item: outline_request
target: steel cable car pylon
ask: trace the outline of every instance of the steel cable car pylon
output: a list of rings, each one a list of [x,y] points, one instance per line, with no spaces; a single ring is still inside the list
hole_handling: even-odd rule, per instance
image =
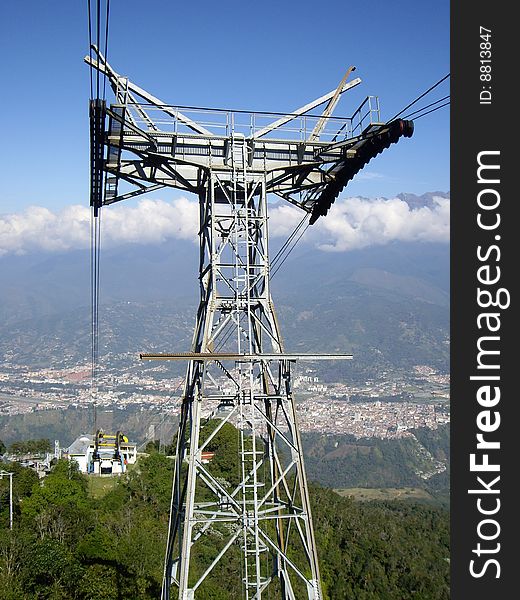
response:
[[[240,556],[242,597],[250,600],[268,596],[292,600],[322,598],[317,552],[291,377],[293,360],[350,359],[351,355],[299,355],[286,354],[271,297],[268,231],[268,193],[276,194],[311,214],[311,223],[326,213],[343,187],[369,160],[398,139],[412,134],[413,124],[408,121],[380,122],[378,100],[370,96],[350,119],[330,116],[341,94],[360,83],[359,78],[347,82],[301,109],[273,120],[272,114],[174,107],[163,102],[116,73],[96,49],[97,59],[84,59],[106,76],[114,92],[114,103],[92,111],[92,203],[95,208],[169,186],[197,194],[199,201],[199,267],[200,299],[190,353],[142,355],[145,359],[188,360],[180,413],[167,546],[161,599],[168,600],[173,594],[181,600],[193,600],[211,583],[212,578],[225,576],[225,565],[231,554]],[[211,447],[221,460],[214,445],[230,422],[238,429],[238,472],[225,477],[204,458]],[[308,115],[311,110],[328,102],[323,115]],[[123,181],[130,185],[125,193],[118,191]]]

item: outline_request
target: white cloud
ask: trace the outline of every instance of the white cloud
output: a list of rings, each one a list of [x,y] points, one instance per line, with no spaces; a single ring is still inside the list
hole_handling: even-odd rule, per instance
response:
[[[287,238],[294,230],[295,228],[302,219],[304,214],[301,210],[290,204],[284,204],[270,208],[269,213],[269,235],[273,237],[283,237]]]
[[[402,200],[348,198],[336,201],[327,215],[307,230],[304,240],[325,251],[344,251],[397,240],[408,241],[447,241],[449,237],[449,199],[435,198],[433,208],[424,207],[412,209]],[[179,198],[169,202],[161,200],[143,199],[134,207],[120,205],[102,209],[102,242],[105,247],[125,243],[156,244],[173,238],[197,241],[199,211],[197,201]],[[90,237],[90,210],[87,206],[74,205],[55,213],[46,208],[33,206],[20,213],[0,216],[0,256],[9,253],[23,253],[33,251],[64,251],[69,249],[88,248]],[[270,233],[273,237],[288,237],[304,214],[292,205],[272,206],[269,219]]]
[[[327,216],[318,220],[309,238],[319,248],[326,251],[345,251],[375,245],[381,245],[394,241],[445,242],[449,241],[450,209],[450,200],[435,196],[432,207],[410,208],[406,202],[397,198],[368,200],[359,198],[349,198],[338,201],[332,206]]]
[[[198,227],[198,204],[183,197],[170,202],[160,200],[142,199],[136,207],[116,206],[102,210],[102,220],[101,225],[103,245],[112,246],[123,243],[159,243],[171,238],[190,239],[196,242]],[[46,208],[34,206],[27,208],[23,213],[0,216],[0,255],[8,253],[22,253],[35,250],[58,251],[90,247],[90,207],[73,205],[55,214]]]
[[[359,180],[364,180],[368,181],[373,180],[379,180],[384,178],[385,176],[383,174],[376,172],[372,171],[368,171],[362,170],[361,172],[356,175],[356,179]]]

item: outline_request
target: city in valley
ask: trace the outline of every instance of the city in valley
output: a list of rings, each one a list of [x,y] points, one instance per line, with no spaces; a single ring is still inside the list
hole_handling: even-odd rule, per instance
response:
[[[449,375],[440,373],[426,365],[417,365],[409,372],[381,372],[376,379],[358,383],[324,381],[316,368],[298,366],[294,375],[293,384],[301,431],[352,435],[358,438],[376,437],[381,438],[397,438],[409,435],[409,430],[423,427],[434,429],[450,421],[449,398]],[[170,367],[165,364],[144,368],[130,354],[125,362],[132,366],[102,368],[96,378],[96,391],[92,391],[90,365],[85,364],[72,367],[36,369],[5,362],[0,370],[0,416],[74,407],[87,409],[95,402],[97,406],[112,409],[134,407],[138,410],[151,410],[175,416],[179,410],[184,377],[180,375],[171,375]],[[213,408],[209,405],[202,408],[207,417]],[[228,384],[223,376],[222,381],[217,383],[224,388]]]

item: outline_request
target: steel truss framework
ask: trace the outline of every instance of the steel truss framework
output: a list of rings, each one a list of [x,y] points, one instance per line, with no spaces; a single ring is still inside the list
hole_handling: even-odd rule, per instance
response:
[[[309,598],[320,598],[319,573],[302,455],[291,388],[290,360],[262,359],[265,348],[276,354],[284,351],[269,291],[267,233],[267,205],[265,177],[247,173],[239,154],[246,148],[239,142],[231,173],[211,172],[205,193],[200,196],[201,244],[201,297],[192,349],[196,353],[230,350],[246,357],[229,361],[190,361],[185,385],[177,446],[170,528],[165,578],[168,582],[170,567],[181,598],[193,598],[198,588],[234,543],[240,546],[242,557],[242,578],[245,598],[259,598],[276,577],[283,598],[296,599],[294,578],[300,579]],[[240,472],[237,482],[230,486],[216,478],[202,461],[202,454],[223,426],[231,420],[238,425]],[[204,544],[204,536],[214,526],[224,536],[208,570],[192,578],[192,551],[197,543]],[[200,413],[203,403],[212,401],[227,409],[210,436],[202,442]],[[289,556],[289,547],[303,549],[306,561],[301,565]],[[230,384],[224,388],[218,379],[223,373]],[[234,183],[228,196],[227,177]],[[218,202],[219,191],[227,198]],[[299,543],[290,545],[294,536]]]
[[[91,102],[91,203],[96,214],[101,206],[165,187],[176,187],[199,195],[200,299],[191,351],[183,355],[143,355],[143,358],[188,358],[180,415],[162,597],[168,600],[174,588],[179,599],[193,600],[215,576],[222,576],[222,565],[232,552],[240,554],[243,597],[250,600],[266,596],[294,600],[323,598],[301,444],[292,389],[291,366],[295,356],[285,354],[270,292],[268,233],[268,193],[274,193],[311,214],[311,223],[326,212],[341,189],[372,157],[403,135],[412,135],[409,122],[380,123],[378,99],[368,98],[350,119],[330,116],[341,94],[361,82],[358,78],[347,83],[348,72],[336,89],[288,115],[272,115],[203,109],[181,109],[167,105],[121,76],[97,52],[98,60],[85,59],[107,76],[116,99],[109,108],[101,101]],[[218,478],[212,464],[203,458],[229,422],[236,426],[239,470],[225,479]],[[309,116],[309,111],[326,103],[322,116]],[[202,419],[201,411],[210,405],[214,419]],[[118,192],[121,182],[130,183],[133,187],[123,194]],[[200,569],[202,553],[208,566],[204,572]]]

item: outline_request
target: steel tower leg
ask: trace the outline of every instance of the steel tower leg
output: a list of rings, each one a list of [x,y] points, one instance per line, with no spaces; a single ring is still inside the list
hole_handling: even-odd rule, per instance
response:
[[[211,171],[200,199],[200,299],[192,348],[193,353],[229,351],[256,356],[243,360],[206,362],[193,360],[188,364],[178,430],[175,466],[163,586],[161,599],[194,600],[220,571],[232,552],[241,559],[242,597],[247,600],[260,599],[263,593],[286,600],[318,600],[322,597],[307,485],[291,383],[290,361],[261,359],[262,352],[283,353],[283,345],[270,295],[266,188],[265,175],[247,173],[247,148],[242,138],[236,137],[231,146],[232,169],[228,171]],[[237,427],[238,472],[221,479],[211,463],[203,460],[203,454],[228,422]],[[215,460],[223,458],[215,447]],[[202,570],[202,554],[206,565]]]

